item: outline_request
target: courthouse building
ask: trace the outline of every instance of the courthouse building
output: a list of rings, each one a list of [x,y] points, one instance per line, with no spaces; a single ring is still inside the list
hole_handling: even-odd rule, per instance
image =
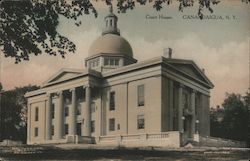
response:
[[[172,50],[169,48],[163,56],[153,58],[149,60],[138,62],[133,56],[133,51],[128,41],[121,36],[117,24],[118,19],[110,8],[110,12],[105,18],[105,22],[106,26],[98,39],[94,41],[89,50],[88,57],[84,60],[85,68],[79,70],[71,69],[62,69],[46,81],[40,89],[27,93],[28,105],[27,140],[28,144],[80,143],[110,144],[114,145],[137,146],[165,146],[178,147],[183,145],[189,141],[199,141],[199,136],[209,136],[210,132],[209,113],[209,107],[210,89],[214,87],[202,70],[191,60],[176,59],[172,58]]]

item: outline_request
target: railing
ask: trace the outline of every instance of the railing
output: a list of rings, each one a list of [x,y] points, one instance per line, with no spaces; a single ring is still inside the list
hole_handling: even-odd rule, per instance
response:
[[[140,135],[136,134],[131,134],[129,135],[121,136],[121,139],[124,140],[136,140],[140,139]]]
[[[115,141],[116,140],[116,136],[101,136],[99,140],[100,141]]]
[[[118,144],[123,144],[130,145],[135,144],[133,145],[152,146],[170,146],[179,147],[180,145],[180,133],[177,131],[170,131],[172,132],[153,133],[146,134],[148,133],[140,134],[136,134],[120,135],[104,136],[100,136],[98,140],[99,143]]]
[[[148,134],[148,139],[159,139],[168,138],[169,137],[169,133],[162,133],[160,134]]]

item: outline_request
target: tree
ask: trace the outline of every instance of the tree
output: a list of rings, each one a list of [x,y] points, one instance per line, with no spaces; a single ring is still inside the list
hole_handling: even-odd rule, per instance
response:
[[[246,94],[247,95],[243,97],[244,101],[244,104],[245,106],[248,110],[247,115],[248,115],[247,119],[248,117],[248,123],[247,121],[248,126],[247,130],[248,128],[247,134],[248,138],[247,139],[248,147],[250,147],[250,87],[248,91]]]
[[[1,93],[1,121],[2,125],[0,131],[2,138],[0,138],[1,139],[7,139],[20,140],[24,142],[26,141],[26,125],[27,115],[26,117],[27,109],[27,99],[23,96],[26,92],[34,90],[39,88],[36,86],[29,86],[31,85],[23,87],[15,88],[14,90],[6,91]]]
[[[0,47],[6,57],[14,58],[16,63],[17,63],[23,60],[29,60],[29,56],[32,54],[37,55],[44,53],[51,55],[60,55],[64,58],[65,54],[75,52],[76,48],[75,44],[66,37],[57,32],[57,28],[59,21],[59,17],[60,15],[76,21],[75,23],[78,27],[81,23],[78,19],[81,15],[93,13],[96,18],[98,13],[93,4],[94,1],[88,0],[20,0],[16,1],[6,0],[0,0]],[[95,0],[96,2],[101,1],[105,1],[107,5],[116,4],[118,13],[126,13],[126,11],[134,9],[136,3],[140,5],[152,4],[153,8],[158,11],[162,9],[164,4],[168,5],[172,4],[172,0],[118,0],[114,2],[111,0]],[[198,0],[199,5],[198,14],[201,19],[203,18],[203,10],[208,9],[211,13],[213,12],[212,5],[217,5],[220,1],[218,0]],[[176,0],[179,4],[179,11],[183,12],[184,7],[192,7],[196,1],[192,0]],[[249,3],[250,0],[242,0],[242,2]]]
[[[225,133],[224,128],[223,128],[221,123],[223,119],[224,115],[224,109],[219,106],[215,107],[217,108],[211,108],[210,111],[210,119],[211,135],[215,137],[221,137],[225,136]]]
[[[250,96],[248,92],[243,98],[240,94],[231,93],[233,94],[226,94],[226,98],[222,104],[223,108],[215,109],[217,110],[211,109],[211,115],[210,119],[211,127],[211,135],[213,136],[226,138],[236,140],[247,141],[248,137],[248,120],[249,114],[248,112]],[[218,115],[222,119],[217,119],[219,118]]]

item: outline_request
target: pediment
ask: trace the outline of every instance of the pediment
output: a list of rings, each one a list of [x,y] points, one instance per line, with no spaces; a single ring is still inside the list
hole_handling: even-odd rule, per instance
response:
[[[81,70],[71,69],[61,69],[61,70],[48,79],[44,84],[45,85],[56,82],[59,82],[67,80],[72,78],[76,76],[81,74],[82,72]]]
[[[211,87],[212,88],[214,86],[211,81],[207,78],[204,72],[192,61],[175,61],[171,62],[167,62],[183,73],[185,73],[185,74],[190,76],[200,81],[205,83]]]
[[[175,66],[175,67],[184,72],[192,76],[193,77],[194,77],[202,81],[206,81],[202,75],[190,64],[178,64],[176,65]]]

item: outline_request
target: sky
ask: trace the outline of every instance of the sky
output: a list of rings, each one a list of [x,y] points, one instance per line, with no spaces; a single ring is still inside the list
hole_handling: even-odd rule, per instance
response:
[[[218,18],[201,20],[190,17],[196,17],[198,8],[197,4],[191,8],[184,9],[184,12],[179,12],[177,2],[165,7],[159,12],[155,11],[151,5],[143,6],[136,6],[135,10],[129,11],[125,14],[118,14],[115,7],[114,12],[118,17],[118,26],[121,31],[121,35],[128,41],[132,47],[135,58],[140,61],[163,55],[163,49],[169,47],[173,49],[173,58],[188,59],[194,60],[200,68],[204,68],[207,76],[215,86],[211,91],[210,105],[214,107],[221,104],[225,98],[225,92],[245,94],[249,86],[250,36],[250,5],[243,4],[238,0],[226,0],[213,7],[214,11],[213,16]],[[84,69],[84,60],[88,55],[88,50],[93,41],[100,36],[104,25],[104,18],[108,11],[108,7],[99,2],[96,6],[99,13],[98,17],[94,19],[94,15],[85,15],[81,17],[82,25],[78,27],[70,20],[60,17],[58,31],[67,37],[76,44],[77,50],[75,54],[67,54],[65,60],[59,56],[49,56],[45,54],[40,56],[31,56],[30,61],[25,61],[15,65],[15,60],[1,56],[1,81],[5,90],[14,89],[12,88],[28,85],[40,85],[56,73],[62,68]],[[150,19],[147,17],[160,16],[169,17],[169,19]],[[211,15],[208,11],[204,15]]]

